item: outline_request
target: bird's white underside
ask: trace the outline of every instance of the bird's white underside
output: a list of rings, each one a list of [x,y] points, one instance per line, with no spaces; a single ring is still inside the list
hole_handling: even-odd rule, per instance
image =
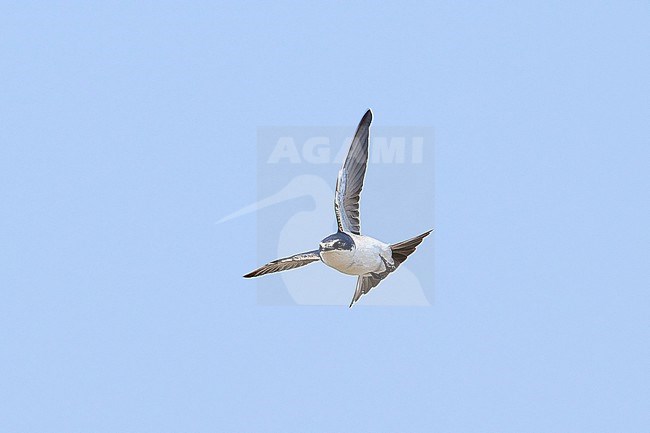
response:
[[[327,265],[343,273],[350,275],[365,275],[371,273],[379,273],[385,271],[386,267],[381,259],[382,256],[389,264],[394,264],[392,257],[392,252],[389,245],[368,236],[358,235],[351,233],[346,233],[354,239],[355,247],[353,250],[339,250],[321,251],[320,256],[322,261]]]

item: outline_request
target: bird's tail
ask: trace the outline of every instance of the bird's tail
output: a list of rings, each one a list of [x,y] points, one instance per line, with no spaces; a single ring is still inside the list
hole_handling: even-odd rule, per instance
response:
[[[434,230],[430,230],[422,234],[407,240],[394,244],[390,245],[392,252],[392,257],[395,263],[395,267],[397,267],[403,263],[407,258],[411,254],[415,251],[417,246],[421,243],[424,238],[430,234]]]
[[[406,260],[408,256],[412,254],[425,237],[429,235],[434,230],[430,230],[420,235],[405,241],[390,245],[392,252],[392,257],[394,262],[394,266],[382,273],[373,273],[359,276],[355,293],[351,302],[350,307],[361,298],[360,297],[368,293],[371,289],[375,287],[385,278]]]

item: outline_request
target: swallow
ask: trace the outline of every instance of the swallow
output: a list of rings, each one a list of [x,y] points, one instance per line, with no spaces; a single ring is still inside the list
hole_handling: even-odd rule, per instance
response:
[[[432,230],[426,232],[405,241],[392,244],[388,244],[366,235],[361,235],[360,224],[360,198],[368,162],[370,125],[373,119],[372,111],[368,110],[360,121],[342,168],[338,173],[334,203],[334,207],[338,230],[321,241],[318,249],[275,260],[268,263],[245,275],[245,279],[293,269],[319,261],[344,274],[358,276],[356,287],[350,307],[393,272],[413,253],[424,238],[430,234]]]

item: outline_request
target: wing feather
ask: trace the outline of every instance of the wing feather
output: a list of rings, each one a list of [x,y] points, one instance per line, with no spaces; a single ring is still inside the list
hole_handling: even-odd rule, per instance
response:
[[[370,274],[371,275],[362,275],[358,277],[357,283],[354,295],[352,300],[349,306],[350,308],[356,302],[364,295],[368,293],[371,289],[375,287],[382,281],[385,276],[374,275]]]
[[[345,161],[338,175],[335,196],[335,210],[337,221],[339,231],[350,232],[356,234],[360,234],[360,222],[359,203],[368,161],[368,150],[369,130],[372,119],[372,111],[368,110],[361,120],[351,144]]]
[[[266,264],[255,270],[245,275],[244,278],[248,278],[255,277],[271,273],[279,272],[304,266],[320,259],[319,252],[318,250],[302,253],[292,256],[275,260]]]

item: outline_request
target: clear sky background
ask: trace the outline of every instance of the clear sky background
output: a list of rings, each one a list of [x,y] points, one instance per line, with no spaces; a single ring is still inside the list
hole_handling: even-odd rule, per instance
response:
[[[0,2],[0,432],[27,432],[643,432],[650,426],[650,80],[650,4],[643,2],[477,2],[315,4],[311,2],[236,3],[198,2]],[[436,141],[435,209],[434,261],[423,270],[434,273],[435,293],[431,308],[257,306],[255,288],[240,276],[258,265],[255,214],[217,226],[216,220],[256,199],[256,132],[259,125],[354,125],[368,106],[385,125],[432,125]]]

